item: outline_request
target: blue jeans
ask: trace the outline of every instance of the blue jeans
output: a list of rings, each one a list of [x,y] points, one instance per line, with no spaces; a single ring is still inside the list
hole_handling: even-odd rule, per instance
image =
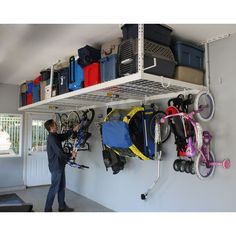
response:
[[[56,193],[58,196],[58,201],[60,210],[61,209],[65,208],[65,169],[61,170],[59,170],[51,172],[51,184],[47,197],[45,208],[45,212],[49,212],[52,211],[52,208],[54,200]]]

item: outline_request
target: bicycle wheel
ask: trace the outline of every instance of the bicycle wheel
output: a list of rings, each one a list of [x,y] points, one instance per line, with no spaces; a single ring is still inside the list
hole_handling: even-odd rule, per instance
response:
[[[59,113],[55,113],[55,121],[57,125],[58,129],[58,131],[56,132],[61,133],[61,117]]]
[[[212,165],[209,167],[206,166],[206,162],[204,157],[202,157],[201,153],[199,153],[196,158],[195,165],[195,171],[199,179],[204,180],[207,178],[212,176],[215,170],[215,166],[213,165]],[[211,162],[215,162],[215,158],[213,152],[210,152],[209,155],[209,161]]]
[[[61,133],[63,133],[67,131],[68,129],[68,118],[67,114],[63,113],[62,115],[61,113],[61,120],[60,118],[61,122]]]
[[[153,139],[155,139],[155,122],[160,122],[161,118],[162,118],[166,116],[166,113],[162,111],[157,111],[153,116],[150,122],[149,128],[150,134]],[[171,132],[170,127],[168,123],[168,120],[166,120],[165,123],[160,123],[161,131],[161,143],[164,143],[170,136]]]
[[[191,165],[191,161],[186,161],[184,168],[184,170],[186,173],[190,173]]]
[[[79,114],[75,111],[73,111],[69,113],[68,118],[68,125],[69,129],[72,129],[76,124],[80,123],[80,119]]]
[[[200,112],[199,112],[195,115],[199,118],[198,119],[205,122],[211,120],[213,117],[215,109],[214,100],[212,95],[206,91],[201,91],[203,92],[198,93],[195,99],[194,104],[194,110],[196,111],[200,109],[198,108],[204,107],[204,109]]]
[[[180,172],[184,172],[185,170],[185,166],[187,161],[185,160],[181,160],[181,161],[179,165],[179,170]]]

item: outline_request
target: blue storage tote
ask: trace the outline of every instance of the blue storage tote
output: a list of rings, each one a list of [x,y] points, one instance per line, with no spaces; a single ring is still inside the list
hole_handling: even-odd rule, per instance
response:
[[[40,84],[33,84],[33,103],[40,101]]]
[[[103,58],[100,60],[101,82],[104,82],[112,80],[116,78],[117,78],[117,54],[114,54]]]
[[[33,91],[33,81],[28,81],[26,82],[27,86],[27,93],[32,93]]]
[[[168,46],[170,46],[171,40],[171,35],[172,29],[168,27],[164,26],[160,24],[144,24],[144,38],[154,42],[162,44]],[[137,38],[138,36],[138,24],[126,24],[121,27],[124,40],[132,38]]]
[[[177,60],[178,64],[178,65],[190,67],[195,68],[201,70],[203,70],[204,50],[204,49],[200,47],[187,42],[179,41],[178,40],[175,44],[174,49],[175,59]]]
[[[80,65],[76,61],[74,56],[73,55],[70,59],[69,70],[69,90],[76,90],[84,87],[84,74],[83,70]]]

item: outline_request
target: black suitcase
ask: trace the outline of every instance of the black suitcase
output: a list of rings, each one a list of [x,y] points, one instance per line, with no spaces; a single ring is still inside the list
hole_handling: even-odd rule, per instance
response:
[[[69,90],[69,68],[67,67],[68,68],[63,68],[58,71],[58,89],[59,95],[62,94],[67,93]]]

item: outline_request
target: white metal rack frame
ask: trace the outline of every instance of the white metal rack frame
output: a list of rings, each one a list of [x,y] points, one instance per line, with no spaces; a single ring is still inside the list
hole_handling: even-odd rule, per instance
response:
[[[138,40],[139,40],[138,49],[138,71],[137,73],[95,85],[70,92],[28,105],[19,108],[19,111],[46,112],[58,113],[63,112],[68,112],[74,110],[82,110],[91,107],[95,108],[97,107],[114,106],[118,104],[130,103],[145,102],[160,99],[174,97],[181,93],[196,93],[207,88],[207,87],[184,82],[177,80],[144,73],[143,63],[144,53],[143,45],[144,41],[144,30],[143,25],[139,25]]]

